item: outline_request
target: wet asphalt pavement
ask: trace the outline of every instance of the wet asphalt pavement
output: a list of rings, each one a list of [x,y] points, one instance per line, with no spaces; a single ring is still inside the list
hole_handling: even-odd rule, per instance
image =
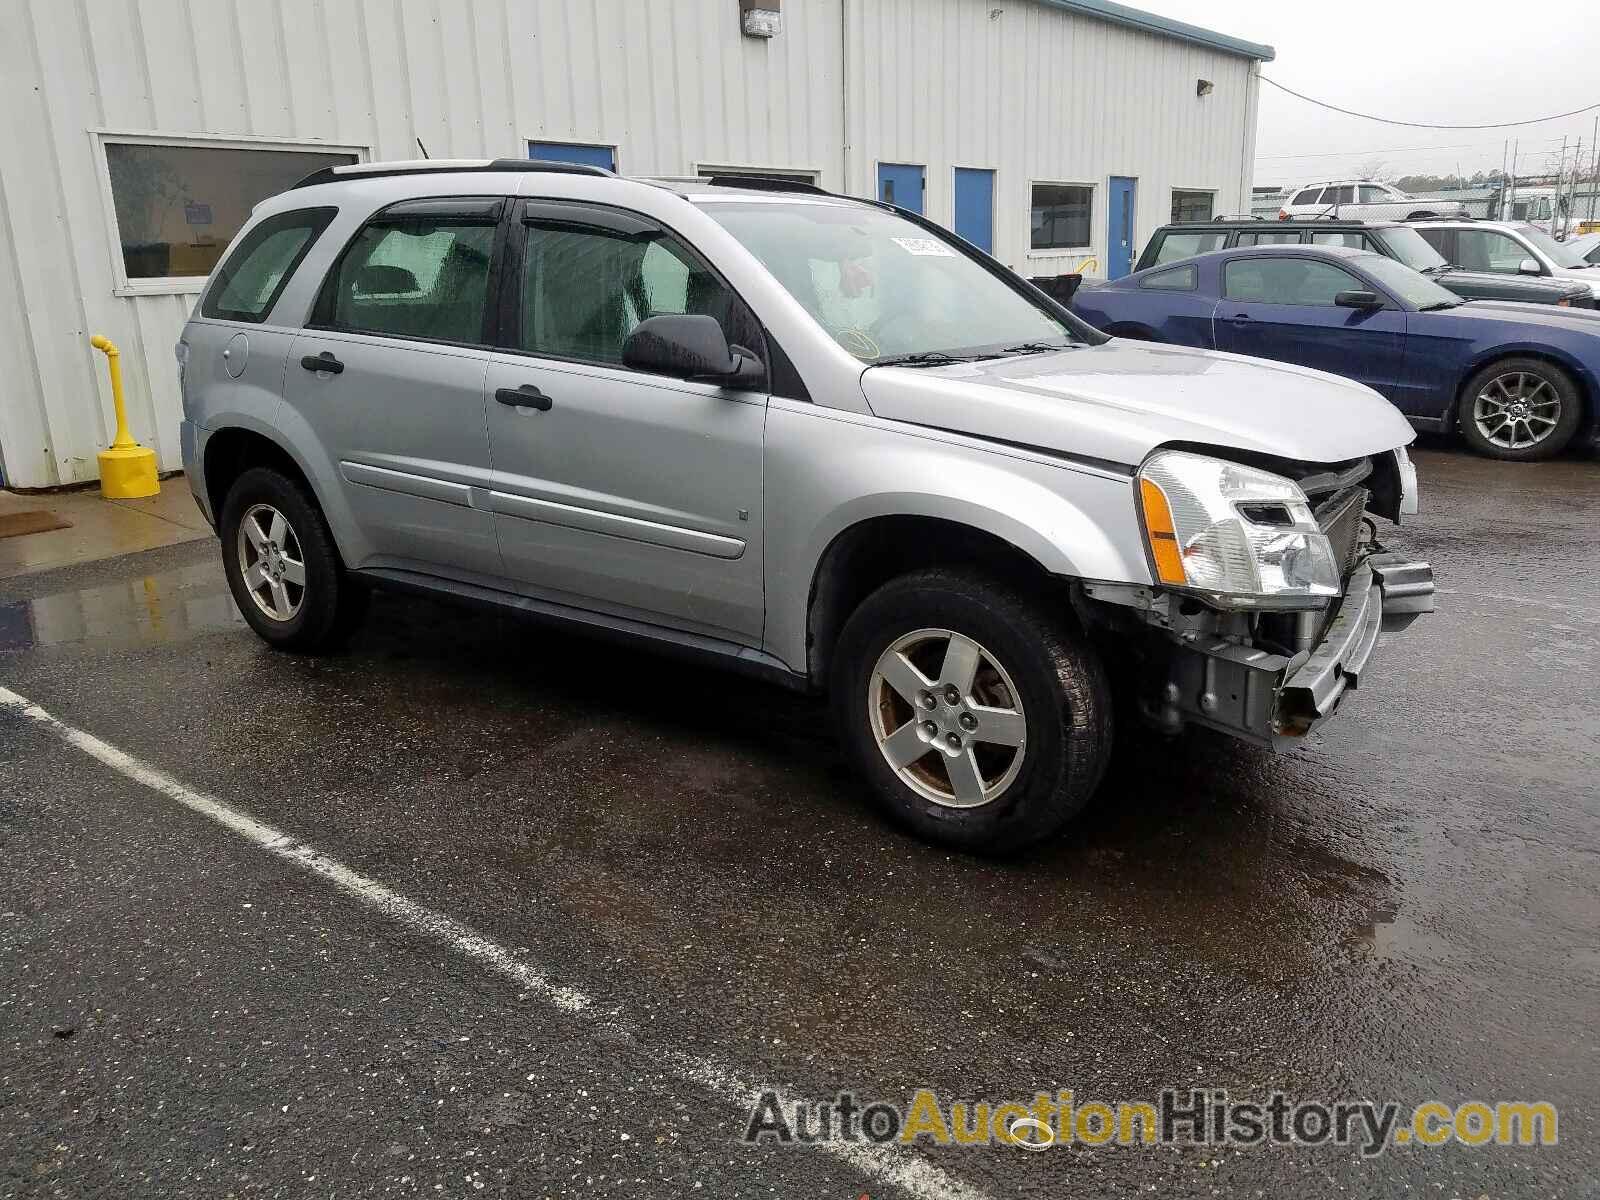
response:
[[[1600,462],[1498,465],[1438,443],[1419,453],[1425,514],[1388,542],[1432,560],[1440,579],[1439,613],[1392,637],[1341,717],[1293,752],[1273,758],[1207,735],[1127,738],[1092,813],[1063,840],[1024,860],[997,864],[929,848],[882,821],[841,762],[818,704],[754,683],[411,598],[381,596],[349,651],[322,660],[281,656],[258,642],[233,613],[212,541],[16,581],[0,587],[0,682],[65,721],[517,952],[552,981],[597,999],[605,1019],[575,1015],[88,756],[15,712],[0,709],[0,1195],[558,1195],[856,1197],[910,1194],[817,1149],[739,1145],[745,1114],[674,1067],[687,1055],[814,1099],[843,1089],[904,1104],[919,1086],[952,1098],[1022,1099],[1068,1087],[1081,1100],[1151,1100],[1167,1085],[1306,1099],[1549,1100],[1562,1110],[1559,1147],[1395,1149],[1374,1160],[1331,1146],[895,1150],[986,1196],[1500,1196],[1596,1195],[1600,1049],[1600,599]]]

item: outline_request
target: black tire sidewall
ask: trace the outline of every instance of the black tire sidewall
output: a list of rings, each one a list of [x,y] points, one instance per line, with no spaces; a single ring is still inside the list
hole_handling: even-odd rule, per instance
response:
[[[257,467],[243,473],[228,492],[219,526],[226,579],[237,606],[249,626],[269,644],[289,649],[316,649],[328,643],[340,629],[341,602],[349,586],[343,577],[343,567],[320,509],[300,485],[274,469]],[[278,622],[261,612],[244,585],[238,551],[239,528],[245,512],[257,504],[268,504],[281,511],[294,531],[304,559],[306,581],[300,609],[290,621]]]
[[[1583,403],[1578,387],[1566,372],[1543,360],[1528,358],[1508,358],[1492,363],[1476,372],[1464,387],[1458,404],[1457,425],[1462,438],[1479,454],[1507,461],[1537,461],[1555,456],[1568,446],[1577,433],[1583,418]],[[1516,450],[1498,446],[1486,439],[1479,431],[1473,413],[1476,397],[1490,378],[1509,372],[1521,372],[1538,376],[1551,384],[1561,398],[1561,414],[1556,427],[1546,438],[1532,447]]]
[[[1008,587],[934,570],[894,580],[864,601],[847,623],[833,657],[832,698],[842,740],[882,802],[896,819],[927,839],[973,851],[1008,853],[1045,840],[1059,831],[1087,802],[1103,771],[1110,735],[1111,710],[1102,668],[1090,649],[1063,625]],[[868,716],[868,681],[881,653],[898,637],[924,627],[948,628],[973,638],[999,659],[1019,691],[1027,720],[1028,741],[1020,773],[996,800],[973,808],[945,807],[923,797],[904,784],[879,751]]]

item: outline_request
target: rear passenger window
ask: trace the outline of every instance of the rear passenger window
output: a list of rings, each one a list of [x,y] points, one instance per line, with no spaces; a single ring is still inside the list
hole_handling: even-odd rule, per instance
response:
[[[1168,233],[1159,246],[1153,265],[1169,262],[1222,248],[1227,238],[1226,231]]]
[[[251,229],[217,272],[206,293],[200,312],[203,317],[257,323],[264,321],[301,260],[337,212],[335,208],[323,207],[280,214],[262,221]]]
[[[368,223],[349,246],[326,283],[318,305],[317,325],[341,330],[473,345],[487,342],[484,329],[490,266],[501,201],[442,202],[429,200],[393,206]]]
[[[1197,285],[1197,269],[1192,263],[1156,273],[1141,280],[1139,286],[1144,289],[1157,290],[1188,291],[1195,290]]]
[[[530,353],[620,365],[624,340],[640,322],[655,315],[710,315],[719,322],[728,340],[765,359],[763,335],[757,322],[729,288],[670,235],[627,218],[616,227],[584,226],[567,219],[529,220],[526,241],[520,347]]]

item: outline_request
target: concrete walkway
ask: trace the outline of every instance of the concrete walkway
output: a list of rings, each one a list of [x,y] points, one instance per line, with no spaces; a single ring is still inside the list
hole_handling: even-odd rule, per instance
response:
[[[43,510],[71,524],[67,528],[0,538],[0,579],[13,578],[39,571],[103,559],[213,536],[190,492],[185,478],[180,474],[162,482],[160,494],[146,499],[105,500],[96,488],[57,492],[21,494],[0,489],[0,515]]]

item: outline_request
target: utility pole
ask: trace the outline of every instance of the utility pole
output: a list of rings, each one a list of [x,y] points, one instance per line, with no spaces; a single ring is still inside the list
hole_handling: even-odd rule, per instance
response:
[[[1591,148],[1591,163],[1589,183],[1589,203],[1588,220],[1592,223],[1595,218],[1596,192],[1600,190],[1600,116],[1596,117]]]

